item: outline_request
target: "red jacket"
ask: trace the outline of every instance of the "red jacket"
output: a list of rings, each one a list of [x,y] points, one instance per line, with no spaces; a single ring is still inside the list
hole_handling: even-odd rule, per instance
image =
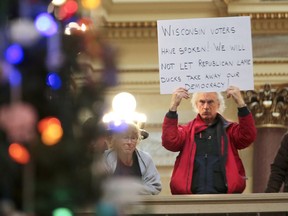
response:
[[[178,125],[178,119],[165,117],[162,128],[162,145],[168,150],[175,152],[179,152],[175,162],[170,184],[171,194],[191,194],[191,187],[193,175],[194,160],[196,149],[196,144],[194,140],[194,134],[206,129],[207,127],[198,114],[198,116],[186,125]],[[244,167],[238,153],[238,150],[248,147],[256,138],[256,130],[253,117],[251,113],[242,117],[239,116],[239,124],[237,123],[229,122],[225,120],[228,141],[227,158],[225,167],[226,173],[227,185],[228,189],[227,193],[242,193],[246,186],[246,180]]]

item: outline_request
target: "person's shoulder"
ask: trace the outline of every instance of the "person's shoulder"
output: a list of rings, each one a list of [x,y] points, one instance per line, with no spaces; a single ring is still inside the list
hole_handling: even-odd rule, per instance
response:
[[[282,140],[286,145],[288,145],[288,132],[287,132],[283,135]]]
[[[143,157],[147,158],[152,159],[152,158],[149,152],[139,149],[134,150],[137,152],[135,153],[137,153],[142,157]]]
[[[107,159],[113,157],[114,157],[115,153],[116,152],[112,149],[108,149],[104,151],[103,156],[106,160]]]
[[[106,149],[103,154],[106,155],[114,151],[112,150],[114,149]]]
[[[288,131],[282,136],[284,137],[288,137]]]

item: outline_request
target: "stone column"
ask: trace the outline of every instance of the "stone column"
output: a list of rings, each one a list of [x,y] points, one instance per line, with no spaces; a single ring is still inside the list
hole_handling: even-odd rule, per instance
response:
[[[267,185],[270,174],[270,166],[273,161],[276,154],[279,148],[282,136],[287,131],[288,115],[288,104],[287,106],[288,98],[288,88],[284,86],[279,86],[276,88],[272,88],[269,84],[265,84],[263,88],[255,91],[249,91],[245,92],[244,97],[246,103],[253,114],[255,122],[257,129],[257,137],[254,143],[253,162],[253,192],[258,193],[264,192]]]
[[[264,192],[267,185],[270,173],[270,166],[273,161],[276,154],[279,148],[282,135],[287,131],[288,128],[271,126],[272,127],[257,127],[257,137],[254,143],[253,162],[253,193],[260,193]]]

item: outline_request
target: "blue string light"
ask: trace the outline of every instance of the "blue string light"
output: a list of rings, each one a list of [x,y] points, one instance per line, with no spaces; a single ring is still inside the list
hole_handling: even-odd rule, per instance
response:
[[[10,45],[6,50],[5,53],[5,57],[6,61],[10,63],[11,64],[18,64],[22,62],[24,57],[24,53],[22,47],[20,45],[16,44],[14,44]]]
[[[36,18],[34,23],[36,28],[42,35],[47,36],[51,36],[57,33],[57,25],[55,21],[51,15],[47,13],[40,13]]]
[[[15,87],[20,85],[22,81],[22,74],[16,69],[14,69],[10,71],[9,76],[9,82],[12,87]]]
[[[62,85],[62,81],[60,76],[57,73],[53,72],[51,73],[49,73],[46,78],[46,85],[50,87],[54,90],[56,90],[60,89]]]

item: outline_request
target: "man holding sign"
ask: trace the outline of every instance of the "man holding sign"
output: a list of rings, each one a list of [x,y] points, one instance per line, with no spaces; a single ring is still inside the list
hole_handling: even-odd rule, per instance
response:
[[[168,20],[161,20],[157,21],[158,48],[160,92],[162,94],[171,94],[173,90],[179,87],[184,87],[190,92],[216,92],[224,91],[231,85],[236,85],[242,90],[250,90],[254,88],[253,65],[251,30],[250,17],[244,17],[206,18],[190,19]]]
[[[239,123],[227,121],[220,113],[224,111],[225,106],[223,96],[218,92],[206,92],[194,93],[191,100],[193,108],[198,114],[196,118],[184,125],[178,125],[178,118],[177,109],[183,99],[190,99],[188,89],[179,87],[172,95],[169,111],[165,116],[162,128],[162,145],[167,149],[174,152],[180,152],[176,159],[170,183],[171,194],[207,194],[230,193],[241,193],[245,190],[246,182],[245,171],[237,150],[247,148],[256,138],[256,130],[253,117],[245,104],[240,91],[238,87],[233,86],[229,86],[226,92],[228,98],[233,98],[238,108],[238,115]]]

